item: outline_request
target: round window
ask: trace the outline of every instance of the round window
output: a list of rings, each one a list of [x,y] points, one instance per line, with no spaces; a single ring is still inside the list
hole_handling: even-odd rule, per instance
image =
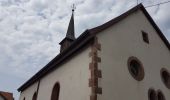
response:
[[[141,62],[135,57],[130,57],[128,60],[128,67],[129,71],[133,78],[139,81],[141,81],[144,77],[144,70]]]
[[[161,76],[162,80],[166,87],[170,89],[170,73],[164,68],[162,68],[161,71]]]

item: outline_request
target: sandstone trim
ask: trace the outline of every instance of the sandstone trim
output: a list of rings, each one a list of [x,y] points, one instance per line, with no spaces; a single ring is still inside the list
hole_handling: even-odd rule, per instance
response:
[[[102,93],[102,88],[98,86],[98,79],[101,78],[102,78],[102,71],[98,69],[98,63],[102,62],[101,61],[101,59],[98,55],[98,52],[101,51],[101,44],[98,43],[98,40],[96,36],[94,40],[94,41],[91,47],[91,53],[90,51],[89,56],[92,60],[89,65],[89,69],[91,73],[89,74],[91,74],[91,78],[89,80],[89,87],[91,87],[91,91],[90,100],[97,100],[97,96],[98,94],[101,95]]]

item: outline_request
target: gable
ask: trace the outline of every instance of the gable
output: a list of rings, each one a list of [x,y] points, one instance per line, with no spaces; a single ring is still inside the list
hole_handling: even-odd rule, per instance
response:
[[[159,35],[155,28],[153,26],[145,15],[142,10],[139,10],[134,13],[132,13],[128,16],[117,23],[111,26],[106,29],[101,31],[98,33],[96,33],[100,41],[98,42],[103,43],[104,41],[104,44],[101,44],[103,49],[102,52],[103,52],[105,48],[108,48],[106,52],[104,53],[109,53],[106,55],[113,56],[118,55],[120,56],[124,54],[125,55],[129,54],[133,54],[135,53],[137,55],[141,53],[143,54],[143,56],[147,54],[148,52],[153,51],[149,54],[151,54],[154,52],[158,52],[151,56],[149,57],[154,57],[155,55],[164,55],[165,57],[161,59],[168,60],[170,58],[166,57],[170,55],[170,54],[166,44],[165,43]],[[148,34],[149,39],[149,43],[146,43],[143,39],[142,35],[142,31],[143,31]],[[162,56],[158,57],[160,60],[160,58]],[[115,54],[116,55],[111,55],[111,54]],[[113,59],[109,60],[112,61],[112,60]],[[118,61],[122,59],[117,60]],[[112,46],[112,50],[111,48]]]
[[[110,27],[115,25],[116,24],[120,22],[118,21],[121,21],[130,15],[140,10],[140,12],[141,10],[149,22],[153,27],[156,31],[159,36],[169,50],[170,50],[170,45],[168,41],[165,36],[164,36],[162,32],[151,17],[142,4],[139,4],[139,5],[133,8],[121,15],[101,25],[94,28],[90,29],[90,32],[94,34],[100,33],[100,32],[105,30]]]
[[[103,93],[100,97],[99,95],[99,100],[106,100],[110,99],[110,100],[115,98],[118,100],[125,100],[123,99],[134,100],[141,98],[138,100],[147,100],[148,98],[147,93],[148,89],[152,87],[153,88],[160,89],[168,100],[169,96],[168,92],[169,93],[165,87],[164,84],[161,79],[160,74],[160,69],[164,67],[168,70],[170,70],[169,68],[170,62],[169,63],[170,55],[169,50],[165,44],[160,37],[157,31],[156,30],[145,15],[142,10],[137,10],[121,20],[117,23],[111,26],[106,29],[101,31],[96,35],[98,40],[101,45],[101,50],[98,54],[101,58],[101,62],[98,67],[102,72],[102,80],[101,82],[97,84],[102,84],[101,86]],[[142,68],[140,69],[143,69],[141,77],[143,78],[142,80],[135,78],[137,79],[135,79],[129,70],[129,62],[132,58],[141,63]],[[142,31],[146,32],[148,35],[149,39],[149,43],[144,42],[143,38],[142,37]],[[122,90],[123,92],[123,97],[122,94]]]

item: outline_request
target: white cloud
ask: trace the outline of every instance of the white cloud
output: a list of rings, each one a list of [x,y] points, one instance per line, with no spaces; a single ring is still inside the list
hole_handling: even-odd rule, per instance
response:
[[[4,83],[11,79],[10,78],[15,77],[17,84],[13,85],[9,91],[13,91],[20,85],[34,74],[41,68],[45,65],[53,58],[59,53],[59,46],[58,44],[65,35],[69,21],[71,13],[71,6],[74,2],[76,4],[75,19],[76,36],[79,36],[85,29],[94,27],[99,25],[117,16],[131,8],[136,5],[136,0],[0,0],[0,53],[1,51],[0,59],[0,79],[3,79],[1,76],[7,75],[10,79],[5,80],[5,78],[3,83]],[[167,13],[167,9],[170,9],[169,4],[165,4],[158,7],[147,8],[147,9],[151,15],[158,24],[170,41],[170,34],[169,36],[170,28],[169,29],[170,22],[170,13]],[[159,2],[154,0],[138,0],[144,3],[145,7],[146,6]],[[3,84],[6,87],[10,87],[9,84]],[[16,96],[16,90],[15,93]]]

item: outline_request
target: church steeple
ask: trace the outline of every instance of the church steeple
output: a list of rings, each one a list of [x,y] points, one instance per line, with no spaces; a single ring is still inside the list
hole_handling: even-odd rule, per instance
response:
[[[75,33],[74,26],[74,10],[75,8],[73,4],[73,6],[72,13],[68,28],[66,35],[66,36],[59,44],[61,45],[60,50],[60,52],[64,51],[67,47],[68,48],[75,39],[75,35],[74,31]]]
[[[72,11],[72,14],[69,24],[66,36],[66,38],[73,39],[74,40],[75,39],[74,30],[74,8]]]

